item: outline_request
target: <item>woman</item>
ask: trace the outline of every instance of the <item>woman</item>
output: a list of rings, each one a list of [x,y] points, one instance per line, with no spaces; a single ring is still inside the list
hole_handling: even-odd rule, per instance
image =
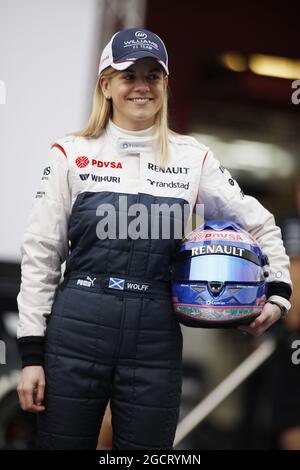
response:
[[[186,207],[190,216],[196,202],[204,203],[206,217],[214,218],[227,217],[240,223],[255,236],[270,259],[272,280],[269,289],[269,300],[278,304],[267,303],[259,317],[246,330],[258,336],[280,317],[281,311],[288,308],[291,291],[287,257],[273,216],[254,199],[243,195],[238,185],[214,157],[211,151],[191,137],[178,135],[168,130],[167,117],[168,60],[166,48],[160,38],[150,31],[132,28],[115,34],[102,52],[92,112],[86,129],[54,142],[33,209],[22,247],[22,282],[18,300],[20,319],[17,339],[24,366],[18,390],[22,409],[38,413],[40,447],[44,449],[91,449],[96,447],[101,420],[109,399],[112,413],[113,449],[171,449],[178,419],[181,389],[182,332],[173,314],[169,285],[171,256],[180,240],[186,219]],[[67,259],[63,283],[59,286],[61,263]]]

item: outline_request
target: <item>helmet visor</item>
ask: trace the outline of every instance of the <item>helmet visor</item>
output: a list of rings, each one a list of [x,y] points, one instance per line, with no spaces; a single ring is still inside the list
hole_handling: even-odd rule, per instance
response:
[[[209,254],[207,255],[196,256],[189,258],[182,262],[175,263],[173,266],[173,280],[190,281],[206,281],[211,282],[215,281],[222,282],[259,282],[264,279],[262,267],[249,260],[228,255]]]

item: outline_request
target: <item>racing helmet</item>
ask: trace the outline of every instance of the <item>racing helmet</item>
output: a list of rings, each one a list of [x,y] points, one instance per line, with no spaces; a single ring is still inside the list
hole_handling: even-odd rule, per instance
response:
[[[236,223],[229,221],[208,221],[201,225],[184,238],[175,252],[172,267],[172,276],[171,280],[172,296],[175,314],[179,322],[187,326],[208,328],[225,327],[235,327],[242,324],[247,324],[260,314],[267,298],[267,277],[269,276],[268,259],[253,236]]]

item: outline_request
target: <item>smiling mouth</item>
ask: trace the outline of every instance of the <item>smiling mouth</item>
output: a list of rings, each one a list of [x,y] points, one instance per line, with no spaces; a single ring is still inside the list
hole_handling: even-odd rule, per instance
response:
[[[147,97],[143,98],[132,98],[128,100],[131,101],[135,103],[142,104],[149,102],[153,100],[153,98],[150,98]]]

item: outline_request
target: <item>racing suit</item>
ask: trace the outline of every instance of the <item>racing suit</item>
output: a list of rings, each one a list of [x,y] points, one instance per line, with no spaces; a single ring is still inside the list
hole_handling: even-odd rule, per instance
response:
[[[182,331],[173,313],[170,289],[170,268],[172,255],[182,236],[175,232],[178,225],[183,227],[191,216],[196,203],[204,204],[205,218],[216,219],[222,217],[238,222],[255,237],[269,257],[273,282],[269,283],[269,295],[286,304],[291,293],[289,262],[282,243],[280,230],[275,224],[273,216],[255,199],[244,195],[236,182],[214,157],[211,151],[191,137],[169,132],[170,155],[167,168],[161,168],[157,161],[157,141],[154,128],[134,132],[121,129],[110,120],[105,130],[98,138],[70,136],[59,139],[53,143],[32,210],[22,246],[22,279],[18,302],[19,312],[18,343],[24,366],[44,365],[46,378],[45,411],[38,415],[40,447],[46,449],[90,449],[96,447],[99,428],[108,400],[112,407],[113,449],[171,449],[178,420],[182,380]],[[147,217],[138,221],[134,218],[136,203],[146,208]],[[170,224],[169,237],[162,234],[161,221]],[[64,276],[61,284],[61,266],[66,261]],[[140,230],[140,236],[131,236],[134,228]],[[178,209],[188,208],[188,217]],[[108,224],[110,228],[109,236],[104,238]]]

